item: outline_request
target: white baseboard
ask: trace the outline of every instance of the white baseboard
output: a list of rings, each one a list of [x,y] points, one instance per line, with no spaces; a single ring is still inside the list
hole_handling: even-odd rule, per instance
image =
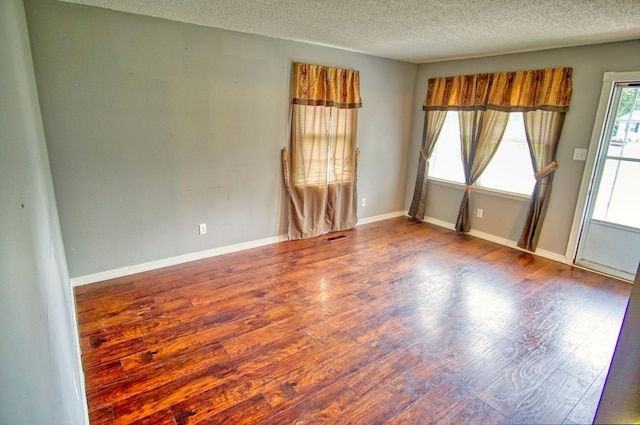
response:
[[[424,217],[423,221],[432,224],[451,230],[455,230],[455,224],[441,220],[430,217]]]
[[[216,248],[154,261],[81,276],[70,279],[71,286],[74,287],[135,274],[198,260],[281,242],[288,240],[288,235],[277,236],[231,245]],[[515,241],[510,240],[474,230],[470,230],[469,235],[520,250]],[[408,215],[406,211],[398,211],[390,213],[359,219],[358,225],[362,225]],[[564,263],[571,264],[565,256],[549,251],[539,249],[533,254],[546,258]],[[455,229],[455,224],[429,217],[425,217],[425,222],[449,229]]]
[[[203,259],[244,250],[268,245],[288,240],[288,235],[281,235],[279,236],[271,237],[247,242],[215,248],[211,249],[154,261],[86,275],[77,277],[70,279],[71,285],[74,287],[111,279],[122,277],[134,274]]]
[[[469,235],[476,237],[508,247],[527,252],[531,252],[518,247],[516,241],[511,240],[486,233],[471,229]],[[572,262],[564,255],[550,251],[541,249],[537,249],[533,254],[548,259],[566,264],[572,265]],[[429,217],[425,217],[423,221],[429,223],[452,230],[455,229],[455,224]]]
[[[390,219],[403,216],[406,216],[406,211],[398,211],[390,213],[359,219],[357,225],[362,225],[371,223],[384,220]]]
[[[149,262],[105,271],[81,276],[70,279],[71,286],[74,287],[102,281],[117,278],[170,266],[177,265],[189,262],[244,250],[268,245],[289,240],[287,235],[280,235],[278,236],[226,246]],[[357,225],[361,225],[406,215],[406,211],[396,211],[396,212],[360,219]]]

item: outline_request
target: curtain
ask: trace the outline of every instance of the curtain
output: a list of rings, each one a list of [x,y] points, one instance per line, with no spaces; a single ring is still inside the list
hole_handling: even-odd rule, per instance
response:
[[[529,116],[531,130],[527,129],[532,159],[535,165],[537,184],[531,199],[528,218],[519,245],[534,250],[536,246],[551,188],[551,173],[556,166],[555,155],[564,115],[568,109],[572,91],[572,68],[551,68],[536,70],[432,78],[428,80],[427,95],[422,107],[426,111],[425,120],[430,120],[429,112],[458,111],[461,116],[461,138],[466,186],[456,225],[458,231],[465,232],[469,231],[468,200],[471,187],[486,167],[499,143],[495,141],[496,135],[504,133],[503,116],[494,114],[498,111],[506,113],[522,112]],[[420,172],[428,172],[428,166],[421,167],[420,161],[410,216],[422,219],[418,213],[426,208],[420,202],[426,203],[426,189],[427,177]],[[424,134],[421,152],[426,162],[431,154],[426,149],[435,146],[436,140],[431,141]],[[463,124],[468,135],[463,136]],[[543,115],[537,111],[550,112]],[[429,123],[425,123],[425,134]],[[543,128],[550,128],[546,133]],[[537,125],[539,130],[532,129]],[[547,124],[540,123],[547,120]]]
[[[496,110],[473,110],[471,111],[459,111],[459,118],[462,160],[466,186],[457,218],[455,229],[459,232],[466,232],[470,231],[469,206],[469,194],[472,186],[486,168],[497,149],[504,133],[510,113]]]
[[[517,245],[522,248],[532,251],[536,249],[540,234],[541,226],[545,216],[551,192],[553,173],[557,167],[556,156],[557,148],[564,120],[565,112],[536,110],[524,113],[525,129],[533,166],[535,173],[536,183],[532,194],[524,228]]]
[[[429,79],[426,97],[423,106],[423,110],[458,110],[491,109],[512,112],[520,112],[539,109],[564,111],[568,109],[572,88],[572,68],[554,68],[537,70],[484,74],[478,74],[436,78]]]
[[[425,120],[422,138],[422,146],[420,152],[418,170],[414,192],[409,214],[412,218],[420,220],[424,219],[427,194],[427,186],[429,164],[429,160],[435,147],[437,139],[439,135],[446,117],[447,111],[437,110],[425,111]]]
[[[357,224],[357,169],[359,152],[356,148],[357,124],[357,108],[361,107],[359,88],[359,75],[357,71],[298,63],[294,63],[293,97],[292,101],[290,155],[287,149],[283,150],[282,156],[285,186],[289,195],[289,239],[299,239],[313,237],[327,232],[350,229]]]

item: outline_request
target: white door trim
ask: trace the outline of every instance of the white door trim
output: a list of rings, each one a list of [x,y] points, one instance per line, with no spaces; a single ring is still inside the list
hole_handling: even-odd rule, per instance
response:
[[[615,84],[622,82],[640,81],[640,71],[633,72],[604,72],[602,89],[594,122],[588,153],[582,178],[567,247],[566,257],[571,263],[575,263],[578,246],[578,241],[585,216],[589,192],[594,177],[595,163],[603,134],[605,130],[604,126],[609,110],[609,105]]]

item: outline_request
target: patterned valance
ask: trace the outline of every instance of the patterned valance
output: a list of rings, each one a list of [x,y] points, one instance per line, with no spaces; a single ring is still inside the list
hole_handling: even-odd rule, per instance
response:
[[[427,94],[423,107],[424,110],[459,110],[492,109],[512,112],[538,110],[536,109],[565,112],[568,108],[572,90],[572,68],[555,68],[549,69],[486,74],[477,74],[429,79]]]
[[[293,98],[293,104],[336,107],[342,109],[360,108],[362,106],[360,94],[359,77],[359,71],[299,63],[294,63]]]

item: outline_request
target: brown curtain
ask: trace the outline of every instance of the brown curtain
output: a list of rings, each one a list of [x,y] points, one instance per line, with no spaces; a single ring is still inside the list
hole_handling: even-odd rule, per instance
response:
[[[540,234],[541,226],[545,216],[551,192],[553,173],[559,164],[555,161],[558,143],[563,125],[565,112],[536,110],[524,113],[524,119],[526,134],[535,173],[536,183],[531,198],[528,212],[523,231],[517,245],[522,248],[532,251],[536,249]]]
[[[459,111],[459,119],[461,143],[461,152],[466,185],[455,227],[456,231],[465,233],[470,230],[469,207],[469,194],[472,186],[486,168],[497,149],[505,131],[509,116],[508,112],[493,110],[473,110],[471,111]]]
[[[544,116],[546,121],[553,120],[554,124],[545,126],[555,129],[549,133],[543,133],[544,124],[538,124],[540,132],[527,129],[533,162],[539,161],[540,166],[534,165],[538,183],[531,199],[529,215],[519,246],[535,249],[539,232],[544,218],[544,212],[550,195],[551,179],[550,173],[557,165],[554,160],[547,162],[549,155],[554,159],[564,115],[568,109],[572,91],[572,68],[552,68],[546,69],[486,74],[479,74],[434,78],[428,80],[427,94],[423,106],[424,111],[458,111],[463,114],[467,111],[478,111],[478,113],[461,119],[461,126],[464,119],[470,133],[462,138],[463,160],[467,185],[456,225],[456,230],[464,232],[469,231],[468,206],[468,199],[470,187],[484,169],[498,146],[491,143],[496,134],[505,132],[501,123],[503,118],[497,115],[490,119],[480,111],[525,112],[525,118],[529,112],[546,111],[550,114],[530,114],[530,121],[542,121]],[[414,192],[414,205],[417,191],[426,192],[426,188],[421,187],[426,183],[426,177],[421,177],[419,173]],[[533,154],[554,143],[553,149],[541,154]],[[464,143],[469,143],[466,155]],[[426,145],[423,137],[423,153]],[[548,142],[555,139],[555,143]],[[535,160],[534,155],[540,158]]]
[[[282,157],[286,188],[289,195],[289,239],[309,238],[328,232],[352,228],[357,222],[357,176],[358,154],[356,147],[358,109],[361,105],[359,89],[359,75],[357,71],[305,64],[294,63],[294,74],[291,125],[291,153],[284,149]]]
[[[446,117],[447,111],[443,110],[431,110],[425,112],[425,120],[422,138],[422,146],[420,151],[418,171],[416,181],[412,202],[408,215],[415,219],[424,220],[427,194],[427,185],[429,165],[429,161],[434,149],[439,135]]]

